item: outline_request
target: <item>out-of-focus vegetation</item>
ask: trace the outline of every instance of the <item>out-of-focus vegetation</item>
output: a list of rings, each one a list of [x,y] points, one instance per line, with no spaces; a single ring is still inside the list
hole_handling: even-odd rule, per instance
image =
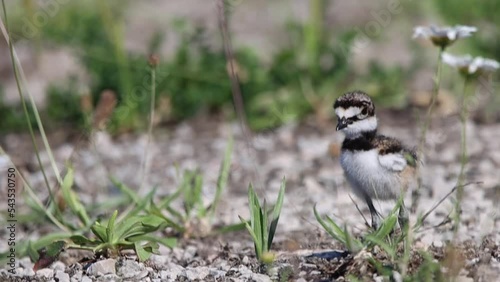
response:
[[[471,0],[466,0],[462,1],[458,4],[451,0],[445,0],[441,1],[433,1],[437,10],[446,22],[465,24],[475,26],[480,30],[474,37],[464,43],[467,47],[467,52],[474,56],[483,56],[500,61],[500,25],[500,17],[498,17],[498,12],[500,8],[500,2],[495,0],[487,0],[478,2]],[[479,121],[488,122],[493,122],[500,119],[500,114],[497,109],[500,105],[500,94],[497,90],[500,79],[500,72],[495,72],[487,83],[484,79],[478,82],[479,85],[487,89],[482,91],[489,94],[481,102],[481,110],[475,113],[475,119]],[[456,91],[460,93],[460,89]]]
[[[323,108],[332,101],[332,97],[351,87],[368,87],[374,97],[386,106],[400,105],[404,95],[405,80],[400,69],[388,69],[374,64],[367,75],[357,76],[350,63],[349,53],[356,34],[349,30],[332,32],[323,28],[323,7],[319,6],[311,10],[310,20],[304,24],[293,22],[284,27],[291,44],[273,55],[270,63],[265,63],[251,48],[242,48],[235,50],[236,69],[243,95],[248,122],[253,129],[266,129],[301,118],[313,112],[325,116]],[[99,101],[100,94],[107,89],[113,90],[119,100],[110,127],[113,132],[145,128],[147,119],[143,118],[149,113],[150,73],[146,56],[125,51],[123,40],[126,4],[116,5],[111,2],[88,1],[84,2],[73,2],[65,6],[42,26],[34,41],[72,48],[91,78],[89,88],[95,102]],[[181,19],[164,28],[174,29],[181,39],[174,56],[162,62],[158,68],[157,91],[159,95],[161,121],[175,121],[191,117],[203,111],[211,113],[232,107],[232,95],[227,63],[222,46],[216,47],[208,45],[206,29]],[[79,82],[70,77],[67,81],[49,87],[46,125],[50,127],[51,123],[71,123],[80,127],[84,126],[83,110],[80,104]],[[161,32],[157,33],[148,44],[150,53],[157,52],[163,40]],[[27,0],[17,17],[34,12],[38,8]],[[4,130],[18,129],[16,123],[1,123]],[[6,119],[17,119],[4,112]]]
[[[236,71],[242,91],[247,119],[252,129],[260,130],[275,127],[281,124],[300,119],[312,113],[323,119],[330,118],[330,103],[344,91],[360,88],[371,94],[380,107],[399,107],[407,105],[408,83],[412,78],[410,74],[418,65],[389,67],[376,62],[370,64],[367,71],[360,73],[352,66],[352,45],[364,35],[351,29],[343,29],[330,26],[326,29],[325,10],[326,1],[310,1],[310,17],[303,23],[291,20],[283,29],[290,43],[272,55],[271,60],[264,61],[257,51],[247,47],[234,50]],[[86,126],[83,110],[80,101],[82,83],[91,92],[93,104],[97,104],[103,91],[111,90],[116,94],[118,102],[108,128],[111,132],[121,132],[146,128],[150,100],[151,76],[146,55],[127,51],[124,42],[128,2],[94,1],[75,1],[59,6],[59,10],[32,34],[30,42],[39,49],[46,45],[71,48],[90,78],[90,82],[76,81],[73,76],[46,89],[48,100],[45,114],[45,124],[49,127],[63,123],[82,128]],[[222,39],[210,40],[204,27],[194,24],[186,19],[177,19],[168,26],[161,27],[149,41],[144,43],[149,53],[158,53],[165,38],[165,30],[175,31],[180,41],[173,56],[162,59],[157,69],[157,105],[160,122],[179,121],[201,113],[223,112],[230,119],[233,115],[232,106],[233,100],[227,62],[222,45]],[[465,1],[460,5],[456,5],[447,0],[435,2],[436,9],[441,12],[445,20],[451,23],[476,24],[485,31],[483,36],[471,41],[472,49],[484,54],[494,54],[500,60],[500,33],[496,27],[499,23],[495,14],[496,0],[488,0],[480,5],[472,1]],[[23,34],[22,17],[31,18],[40,9],[34,1],[27,0],[19,4],[12,21],[13,34]],[[0,131],[24,130],[23,122],[17,122],[16,110],[7,107],[1,114],[4,121],[0,127]],[[229,25],[234,20],[228,12]]]

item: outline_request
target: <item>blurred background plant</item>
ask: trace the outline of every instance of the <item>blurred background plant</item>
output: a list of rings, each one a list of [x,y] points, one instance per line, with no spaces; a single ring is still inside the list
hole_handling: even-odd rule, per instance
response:
[[[462,1],[459,5],[455,5],[449,0],[443,1],[433,1],[437,11],[445,21],[453,24],[457,23],[476,26],[480,32],[470,40],[464,41],[464,48],[461,50],[463,54],[469,53],[475,56],[481,56],[500,61],[500,31],[498,27],[500,24],[500,20],[496,13],[500,6],[500,2],[493,0],[487,0],[480,3],[469,0]],[[473,116],[476,121],[492,123],[499,120],[500,116],[499,112],[496,110],[500,104],[500,96],[497,89],[500,78],[500,73],[496,72],[488,81],[480,80],[477,91],[482,91],[488,94],[480,103],[478,108],[474,109]],[[449,87],[457,94],[457,99],[460,99],[461,87],[455,84],[455,87]],[[454,81],[458,78],[454,76]]]
[[[331,28],[326,10],[332,1],[311,0],[306,20],[288,19],[282,29],[287,43],[268,57],[262,55],[262,51],[248,46],[237,46],[235,50],[236,70],[242,90],[247,119],[251,128],[257,130],[273,128],[282,124],[301,120],[312,112],[320,122],[330,119],[330,103],[341,93],[352,88],[366,89],[382,107],[404,107],[408,104],[407,86],[411,78],[408,74],[414,66],[387,66],[374,60],[370,61],[367,68],[361,72],[353,63],[353,46],[361,40],[366,40],[368,31],[350,28]],[[21,42],[29,35],[37,54],[47,48],[68,48],[81,65],[88,80],[70,74],[64,79],[50,84],[46,89],[46,110],[41,114],[48,117],[46,126],[50,129],[63,123],[69,127],[81,128],[86,126],[84,110],[80,103],[81,85],[85,85],[92,97],[91,101],[96,104],[102,92],[110,90],[116,93],[118,102],[108,130],[115,133],[146,129],[148,120],[144,118],[149,112],[150,86],[147,82],[150,77],[146,54],[127,48],[125,40],[128,26],[127,17],[132,5],[129,1],[109,1],[105,3],[94,1],[79,2],[73,1],[57,6],[52,14],[50,8],[34,1],[28,0],[13,6],[13,38]],[[200,114],[222,113],[226,118],[232,118],[232,97],[227,64],[220,42],[216,44],[205,26],[187,18],[176,18],[167,26],[157,25],[143,45],[147,54],[161,53],[165,44],[176,44],[174,50],[158,67],[157,91],[158,123],[178,121]],[[0,126],[0,130],[23,129],[15,124],[16,111],[2,111],[6,122]],[[47,13],[43,22],[37,22],[36,14]],[[172,39],[166,37],[165,29],[169,29]],[[367,40],[377,40],[378,35]],[[230,22],[237,19],[229,16]]]

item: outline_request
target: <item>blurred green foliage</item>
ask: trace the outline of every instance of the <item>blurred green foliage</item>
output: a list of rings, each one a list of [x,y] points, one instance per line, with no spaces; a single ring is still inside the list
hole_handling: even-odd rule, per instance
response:
[[[484,0],[479,2],[472,0],[462,0],[458,6],[456,1],[450,0],[443,0],[439,1],[433,1],[437,9],[447,22],[451,24],[460,24],[476,26],[481,31],[474,35],[474,40],[467,40],[477,54],[484,54],[487,58],[488,56],[500,61],[500,29],[498,28],[500,25],[500,17],[498,17],[498,12],[500,8],[500,2],[497,0]]]
[[[3,98],[4,94],[1,87],[0,90],[0,133],[17,132],[23,132],[28,130],[28,125],[25,118],[21,105],[9,105],[5,103]],[[28,104],[28,109],[30,113],[30,120],[32,124],[36,127],[35,117],[32,110],[30,104]]]
[[[47,96],[49,107],[47,107],[47,115],[50,121],[48,125],[63,125],[67,122],[67,125],[76,125],[81,126],[84,124],[85,118],[84,114],[81,109],[81,104],[79,95],[74,95],[79,92],[76,78],[73,77],[68,80],[66,85],[58,86],[50,85],[47,90]]]
[[[272,128],[291,121],[296,121],[313,112],[324,119],[330,116],[331,103],[342,93],[353,88],[366,89],[383,106],[402,106],[405,101],[405,84],[408,78],[402,68],[388,68],[373,64],[366,75],[357,75],[350,63],[352,45],[358,35],[351,30],[328,32],[319,26],[317,17],[323,17],[321,7],[317,7],[307,23],[301,24],[292,21],[285,28],[290,42],[286,47],[274,54],[270,62],[266,63],[251,48],[240,48],[234,51],[236,72],[240,83],[248,122],[251,128],[258,130]],[[108,89],[116,93],[119,102],[109,125],[112,132],[142,129],[147,125],[151,90],[151,70],[145,55],[125,51],[124,43],[124,13],[128,4],[117,5],[117,1],[101,2],[95,1],[71,2],[64,6],[39,29],[39,36],[43,41],[72,48],[90,77],[89,87],[94,103],[98,103],[101,93]],[[226,58],[223,50],[208,43],[206,29],[178,19],[170,27],[180,39],[177,49],[172,57],[158,65],[156,78],[157,105],[166,100],[169,107],[166,114],[159,113],[164,121],[177,121],[191,117],[201,112],[209,113],[232,108],[233,99]],[[85,119],[79,104],[78,82],[69,77],[68,82],[48,88],[48,115],[52,120],[70,122],[83,128]],[[157,31],[148,44],[148,52],[156,53],[162,45],[164,31]],[[228,114],[234,111],[221,111]]]

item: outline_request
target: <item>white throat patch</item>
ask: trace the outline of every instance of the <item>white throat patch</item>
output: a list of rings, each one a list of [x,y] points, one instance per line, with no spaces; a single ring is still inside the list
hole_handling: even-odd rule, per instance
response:
[[[345,128],[341,130],[341,131],[345,133],[347,138],[351,139],[360,136],[362,132],[368,132],[373,131],[377,129],[377,121],[376,116],[372,116],[361,120],[355,121],[354,123],[350,124]]]

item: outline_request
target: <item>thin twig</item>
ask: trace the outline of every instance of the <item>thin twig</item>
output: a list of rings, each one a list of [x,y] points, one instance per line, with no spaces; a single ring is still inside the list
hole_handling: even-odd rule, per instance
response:
[[[0,28],[5,39],[8,44],[16,84],[27,123],[38,164],[39,164],[50,198],[50,202],[54,202],[55,198],[52,190],[40,156],[38,146],[35,138],[33,126],[30,120],[27,105],[21,85],[21,79],[26,86],[26,80],[20,62],[14,49],[13,43],[11,39],[7,16],[7,12],[4,0],[2,0],[2,5],[4,14],[5,26],[1,20],[0,23]],[[37,109],[31,94],[28,91],[28,95],[32,104],[36,120],[43,140],[50,160],[59,183],[62,183],[59,172],[56,165],[49,145],[46,139],[46,135],[43,129],[43,125],[41,122]],[[61,214],[60,211],[56,206],[55,210],[57,215]]]
[[[350,194],[349,193],[349,197],[355,206],[357,210],[364,220],[365,224],[367,227],[371,227],[368,222],[366,218],[362,212],[361,211],[358,205],[354,200]]]
[[[255,149],[251,141],[252,139],[252,134],[248,127],[246,117],[242,92],[240,86],[238,75],[236,71],[234,54],[228,29],[228,25],[225,10],[224,0],[217,0],[217,7],[220,31],[221,30],[226,60],[229,66],[230,73],[229,77],[231,82],[231,87],[234,107],[242,132],[249,156],[256,155]],[[256,163],[253,161],[255,182],[261,183]]]
[[[428,216],[447,198],[458,189],[459,186],[455,186],[455,187],[452,188],[450,192],[449,192],[441,199],[427,212],[424,215],[421,219],[422,224]],[[474,184],[480,185],[484,182],[478,181],[480,182],[471,182],[460,186],[461,188]]]

